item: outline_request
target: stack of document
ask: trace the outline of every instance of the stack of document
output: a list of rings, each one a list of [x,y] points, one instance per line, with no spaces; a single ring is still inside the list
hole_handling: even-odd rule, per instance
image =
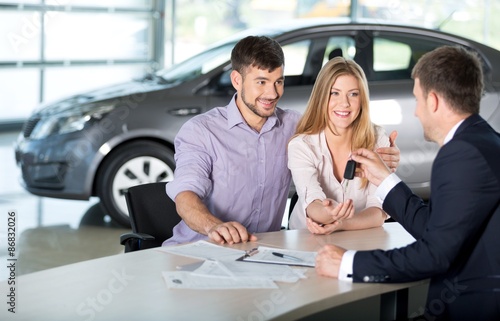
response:
[[[300,279],[305,278],[306,268],[292,268],[291,265],[314,266],[315,252],[295,251],[264,247],[260,247],[247,252],[218,245],[204,241],[177,246],[163,247],[159,250],[170,253],[200,259],[201,262],[178,267],[178,271],[164,271],[162,274],[168,288],[187,289],[225,289],[258,288],[279,288],[275,282],[296,282]],[[263,263],[275,263],[273,264],[261,264]]]

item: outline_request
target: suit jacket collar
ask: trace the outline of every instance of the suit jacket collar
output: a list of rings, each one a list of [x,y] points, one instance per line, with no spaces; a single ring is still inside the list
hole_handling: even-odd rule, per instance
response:
[[[455,133],[454,137],[462,133],[467,128],[471,126],[473,126],[479,123],[485,122],[485,120],[478,114],[472,114],[462,122],[462,123],[458,128]]]

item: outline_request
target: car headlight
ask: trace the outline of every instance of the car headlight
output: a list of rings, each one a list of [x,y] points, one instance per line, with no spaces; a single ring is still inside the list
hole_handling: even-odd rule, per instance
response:
[[[114,105],[105,105],[101,106],[79,110],[78,114],[72,114],[64,113],[42,118],[33,130],[30,136],[31,139],[42,139],[52,135],[69,133],[82,130],[85,126],[86,123],[93,119],[100,119],[105,114],[114,109]]]

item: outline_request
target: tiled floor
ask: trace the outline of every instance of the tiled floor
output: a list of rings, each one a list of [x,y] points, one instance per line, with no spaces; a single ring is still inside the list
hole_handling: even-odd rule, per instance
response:
[[[20,171],[15,164],[13,145],[18,133],[14,132],[0,132],[0,164],[2,169],[0,173],[0,266],[7,266],[7,236],[8,214],[12,210],[17,213],[16,226],[16,252],[18,260],[16,274],[20,275],[62,265],[123,252],[123,247],[119,243],[119,236],[123,233],[131,231],[115,224],[101,211],[97,198],[86,201],[63,200],[39,197],[27,193],[21,186],[19,182]],[[0,268],[0,281],[5,280],[8,275],[7,268]]]

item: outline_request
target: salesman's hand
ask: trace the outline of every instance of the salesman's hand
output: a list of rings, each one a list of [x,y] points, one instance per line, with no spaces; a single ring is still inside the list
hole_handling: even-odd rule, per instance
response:
[[[379,186],[381,182],[391,174],[391,171],[377,153],[366,149],[360,149],[352,152],[352,159],[356,161],[359,165],[358,166],[361,170],[361,172],[357,171],[356,176],[366,177],[370,182],[377,186]]]
[[[346,250],[333,244],[329,244],[322,247],[318,252],[316,258],[316,264],[315,268],[318,275],[330,277],[338,278],[339,274],[341,260],[343,255],[346,251]]]
[[[208,235],[210,239],[217,243],[222,244],[226,243],[231,244],[250,241],[256,241],[257,237],[249,233],[245,227],[241,224],[233,221],[234,222],[226,222],[218,224],[214,226],[208,231]]]
[[[382,147],[377,149],[376,151],[381,157],[389,168],[390,168],[391,172],[395,172],[399,164],[400,158],[400,151],[396,144],[396,139],[398,134],[397,131],[392,131],[389,137],[390,147]]]

